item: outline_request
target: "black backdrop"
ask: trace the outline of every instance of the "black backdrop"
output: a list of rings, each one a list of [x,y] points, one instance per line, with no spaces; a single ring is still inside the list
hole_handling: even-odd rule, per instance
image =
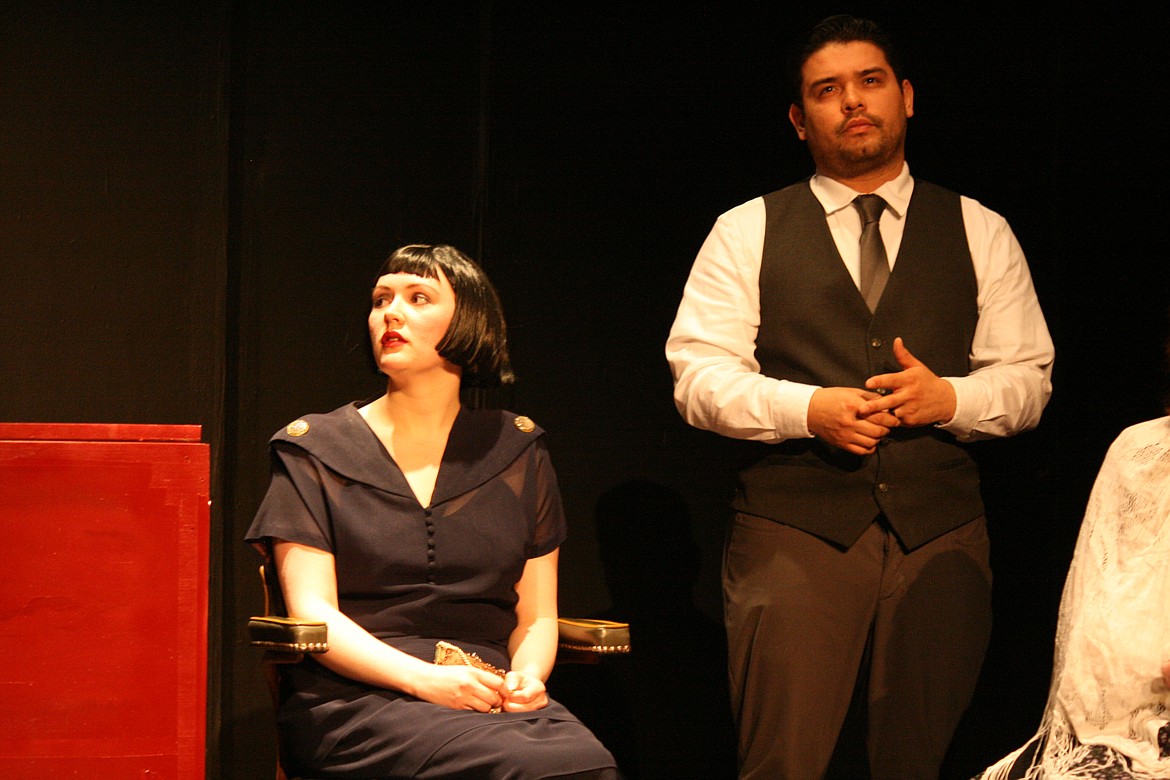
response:
[[[563,553],[563,613],[600,614],[611,606],[594,525],[602,500],[637,480],[658,490],[700,551],[692,604],[707,621],[719,619],[718,566],[730,484],[728,443],[686,427],[674,412],[662,346],[693,254],[719,212],[811,172],[807,154],[788,128],[780,65],[787,41],[823,15],[857,4],[579,4],[435,2],[209,3],[6,4],[0,14],[0,417],[12,421],[200,423],[214,451],[214,514],[208,777],[266,777],[272,756],[269,710],[241,624],[260,607],[252,554],[239,542],[266,485],[265,440],[284,421],[379,391],[365,364],[362,306],[375,266],[390,248],[409,241],[454,242],[480,259],[498,285],[508,314],[519,383],[504,401],[547,427],[574,531]],[[1040,430],[980,448],[995,549],[997,629],[979,693],[948,761],[948,777],[965,777],[1026,738],[1038,719],[1046,688],[1055,605],[1089,484],[1109,441],[1125,425],[1159,414],[1169,272],[1159,241],[1164,119],[1165,21],[1115,4],[1072,12],[1057,3],[950,7],[933,3],[874,3],[863,11],[886,23],[906,47],[917,100],[907,153],[914,173],[977,198],[1008,217],[1025,248],[1057,346],[1056,392]],[[645,666],[616,678],[610,717],[618,723],[635,709],[627,768],[632,776],[662,777],[695,728],[721,734],[726,718],[695,701],[659,713],[657,731],[633,703],[620,704]],[[655,574],[678,541],[640,537],[626,541],[624,567]],[[721,674],[715,651],[691,659],[708,678]]]

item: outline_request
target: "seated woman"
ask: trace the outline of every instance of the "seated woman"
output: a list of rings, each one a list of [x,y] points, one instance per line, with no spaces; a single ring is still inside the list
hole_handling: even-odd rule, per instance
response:
[[[1059,612],[1053,680],[1040,730],[1028,744],[983,772],[981,780],[1084,778],[1093,780],[1170,779],[1170,639],[1170,416],[1126,428],[1111,446],[1095,482],[1066,581]]]
[[[512,381],[503,317],[496,293],[479,266],[449,246],[410,245],[393,252],[377,273],[368,323],[375,361],[388,380],[384,396],[295,421],[271,439],[272,483],[247,536],[249,542],[272,551],[290,614],[328,622],[330,650],[285,671],[278,719],[287,770],[332,778],[619,778],[612,756],[574,716],[548,696],[544,685],[557,653],[557,551],[567,532],[555,475],[539,429],[524,416],[461,407],[460,387],[497,385]],[[432,664],[439,641],[452,643],[499,669],[500,674],[476,666]]]

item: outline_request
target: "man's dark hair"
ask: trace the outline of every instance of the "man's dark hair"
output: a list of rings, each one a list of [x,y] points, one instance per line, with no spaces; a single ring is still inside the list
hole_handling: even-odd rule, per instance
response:
[[[813,27],[804,42],[795,48],[789,64],[789,82],[792,93],[792,102],[803,108],[802,79],[802,69],[807,60],[826,45],[837,43],[868,42],[881,49],[893,71],[894,78],[899,82],[904,78],[902,62],[891,38],[872,20],[846,15],[835,15],[824,19]]]
[[[447,245],[412,244],[396,249],[382,264],[375,278],[375,283],[384,275],[402,272],[437,279],[439,270],[446,277],[455,294],[455,310],[446,334],[437,346],[438,355],[462,368],[462,387],[492,388],[511,384],[514,380],[507,345],[506,325],[498,295],[483,270],[469,257],[457,249]]]

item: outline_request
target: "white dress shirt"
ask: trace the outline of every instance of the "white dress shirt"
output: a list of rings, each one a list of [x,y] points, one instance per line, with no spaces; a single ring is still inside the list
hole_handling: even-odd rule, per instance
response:
[[[696,257],[665,350],[674,376],[676,405],[689,424],[730,437],[770,442],[812,437],[807,425],[808,404],[817,386],[765,377],[755,357],[755,342],[760,320],[758,283],[765,236],[766,210],[762,196],[721,214]],[[978,320],[969,357],[970,373],[965,377],[944,377],[956,391],[956,411],[952,419],[938,426],[965,440],[1006,436],[1036,427],[1050,395],[1054,350],[1021,247],[1004,218],[968,197],[961,197],[961,209],[977,285]],[[824,208],[828,225],[843,262],[857,284],[859,280],[859,241],[862,225],[852,201],[858,193],[834,180],[815,174],[810,181],[812,192]],[[900,176],[875,190],[888,204],[879,224],[891,270],[896,263],[914,183],[905,164]],[[914,343],[904,346],[914,354]]]

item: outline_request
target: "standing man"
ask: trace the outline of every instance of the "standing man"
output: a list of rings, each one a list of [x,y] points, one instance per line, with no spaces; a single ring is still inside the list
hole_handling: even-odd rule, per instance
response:
[[[740,205],[719,218],[696,258],[667,345],[679,410],[690,424],[733,438],[765,442],[760,459],[740,473],[724,564],[724,595],[732,702],[738,729],[741,778],[821,779],[828,765],[857,680],[866,687],[869,761],[873,780],[935,780],[957,723],[970,700],[990,635],[990,569],[978,473],[962,442],[1011,435],[1036,426],[1049,397],[1053,348],[1022,251],[1004,219],[972,200],[911,177],[903,153],[914,96],[887,36],[871,21],[838,15],[816,25],[796,60],[790,121],[817,165],[811,179]]]

